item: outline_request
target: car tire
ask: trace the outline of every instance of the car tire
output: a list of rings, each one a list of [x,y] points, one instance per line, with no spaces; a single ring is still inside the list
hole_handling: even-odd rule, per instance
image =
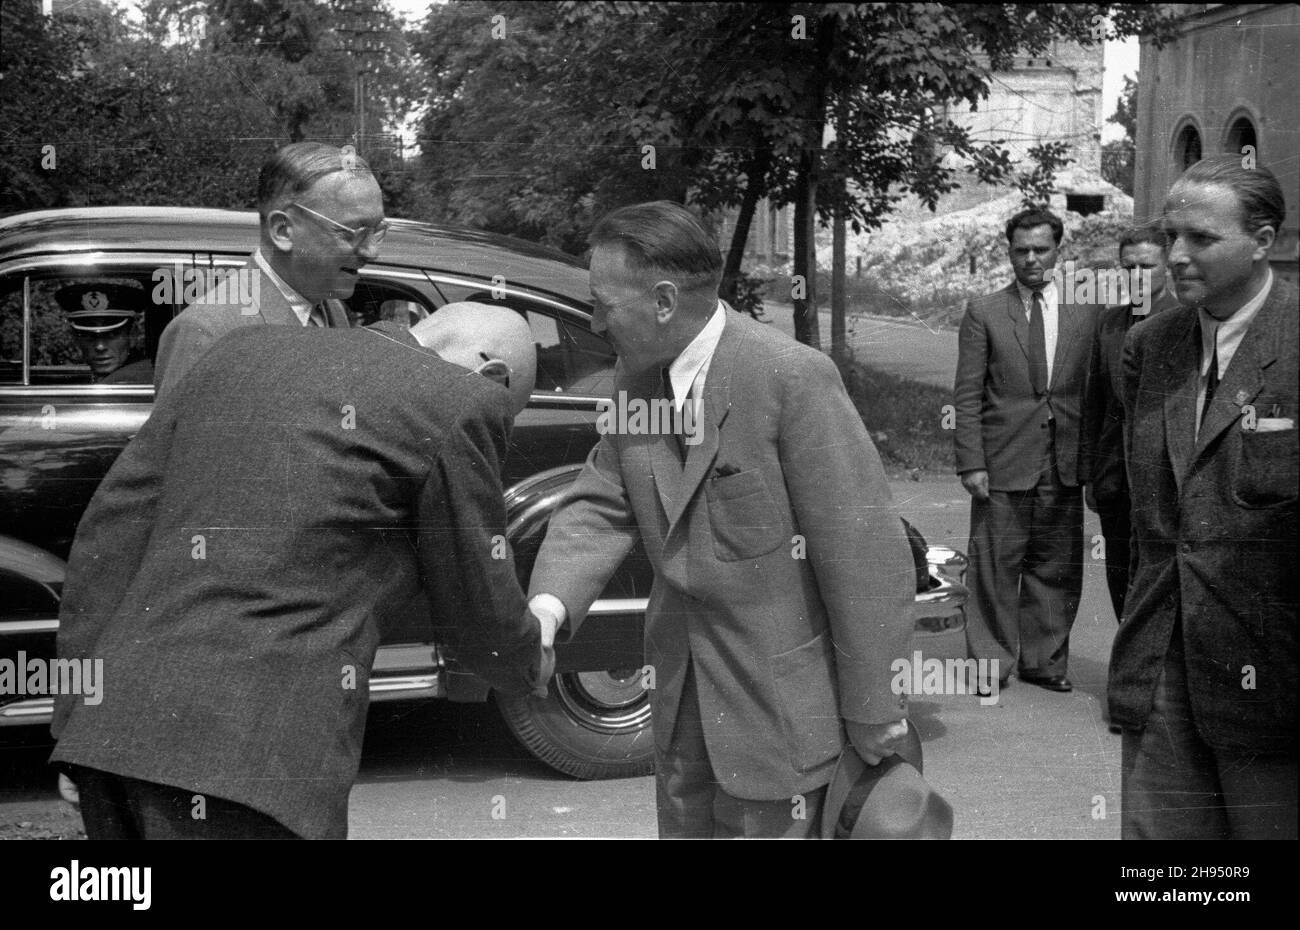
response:
[[[497,702],[509,730],[535,757],[560,772],[584,780],[645,776],[654,772],[654,742],[651,728],[649,694],[641,685],[639,668],[607,672],[563,672],[552,678],[546,699],[530,695],[514,697],[496,693]]]

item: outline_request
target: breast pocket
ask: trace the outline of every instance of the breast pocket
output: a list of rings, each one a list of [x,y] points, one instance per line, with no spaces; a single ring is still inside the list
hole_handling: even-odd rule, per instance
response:
[[[772,496],[760,469],[751,469],[731,475],[706,480],[705,489],[715,554],[720,561],[735,561],[759,557],[772,551],[780,545],[783,538],[782,523]]]
[[[1300,430],[1292,428],[1275,431],[1241,430],[1241,441],[1233,467],[1231,485],[1233,499],[1240,506],[1254,509],[1272,507],[1296,502],[1300,480]]]

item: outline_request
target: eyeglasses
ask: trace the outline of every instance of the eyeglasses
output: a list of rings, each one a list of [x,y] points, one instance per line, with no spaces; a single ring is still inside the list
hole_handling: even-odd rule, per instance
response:
[[[353,249],[358,249],[364,246],[368,241],[377,246],[382,242],[389,228],[387,221],[382,220],[374,226],[363,226],[352,228],[338,222],[297,202],[290,202],[289,206],[293,206],[330,224],[344,233],[349,243]]]

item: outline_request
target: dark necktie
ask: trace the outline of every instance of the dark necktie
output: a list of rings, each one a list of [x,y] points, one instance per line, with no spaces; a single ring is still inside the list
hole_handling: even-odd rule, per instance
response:
[[[664,395],[670,403],[670,422],[672,430],[672,435],[679,462],[684,465],[686,453],[682,435],[676,427],[680,420],[676,414],[675,396],[670,375],[669,367],[662,367],[661,374]]]
[[[310,311],[308,325],[324,328],[328,328],[328,316],[324,301],[314,304]]]
[[[1202,425],[1211,405],[1212,400],[1219,383],[1219,373],[1217,357],[1217,323],[1210,335],[1212,342],[1210,365],[1206,378],[1204,402],[1200,419]]]
[[[1048,385],[1048,378],[1043,311],[1043,298],[1040,291],[1032,291],[1029,337],[1029,356],[1031,384],[1035,394],[1040,396],[1046,393]]]

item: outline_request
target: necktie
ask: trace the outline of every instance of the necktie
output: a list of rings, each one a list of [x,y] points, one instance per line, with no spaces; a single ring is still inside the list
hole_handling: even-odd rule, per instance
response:
[[[324,302],[320,302],[313,305],[310,312],[308,325],[324,328],[328,328],[328,315],[327,315]]]
[[[675,448],[680,463],[685,464],[685,448],[682,435],[676,427],[680,420],[676,413],[675,396],[670,375],[669,367],[662,367],[661,374],[664,395],[670,403],[670,421]]]
[[[1048,380],[1043,312],[1043,299],[1040,291],[1032,291],[1029,340],[1029,356],[1031,384],[1036,395],[1042,395],[1047,392]]]
[[[1219,374],[1217,358],[1217,331],[1218,325],[1216,324],[1210,335],[1212,342],[1210,365],[1206,378],[1204,401],[1199,424],[1203,424],[1206,415],[1211,407],[1211,403],[1219,382]]]

